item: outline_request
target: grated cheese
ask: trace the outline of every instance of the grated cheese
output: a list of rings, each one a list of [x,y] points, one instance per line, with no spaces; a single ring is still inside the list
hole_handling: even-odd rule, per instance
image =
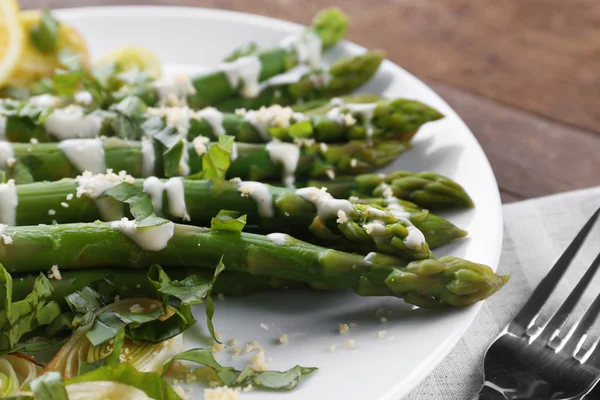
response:
[[[340,324],[339,327],[339,333],[343,335],[344,334],[345,334],[349,331],[349,327],[348,324]]]
[[[5,234],[2,234],[1,237],[5,245],[9,245],[13,243],[13,238]]]
[[[288,335],[286,334],[282,334],[279,338],[279,342],[280,344],[284,344],[288,342]]]
[[[52,279],[61,280],[62,278],[58,265],[53,265],[50,269],[50,273],[48,274],[48,278]]]
[[[224,386],[222,387],[210,388],[204,389],[204,400],[240,400],[240,392],[234,389]]]
[[[346,342],[346,347],[348,347],[350,349],[354,349],[356,345],[354,339],[348,339]]]

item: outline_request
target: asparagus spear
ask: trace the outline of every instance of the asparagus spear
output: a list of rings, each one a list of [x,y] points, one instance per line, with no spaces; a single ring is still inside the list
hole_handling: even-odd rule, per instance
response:
[[[365,197],[383,197],[394,196],[400,199],[411,201],[421,207],[433,210],[441,210],[453,208],[473,208],[473,202],[465,191],[459,184],[448,178],[433,172],[421,172],[398,171],[388,174],[365,174],[354,177],[338,177],[333,181],[318,181],[310,180],[305,184],[309,186],[327,187],[330,193],[338,198],[346,198],[350,196]]]
[[[408,141],[421,125],[443,117],[438,112],[418,102],[404,99],[382,100],[366,103],[348,103],[336,98],[336,106],[323,107],[321,112],[312,111],[307,114],[295,112],[290,108],[277,105],[249,111],[239,110],[234,113],[222,113],[212,107],[197,111],[184,107],[146,108],[139,98],[129,97],[107,111],[96,111],[87,115],[77,105],[53,110],[49,107],[33,107],[27,102],[8,101],[0,110],[0,116],[5,116],[5,137],[11,142],[27,142],[32,139],[44,142],[80,137],[99,136],[114,136],[126,139],[139,140],[144,133],[160,130],[169,126],[173,129],[181,128],[189,141],[200,136],[216,139],[223,134],[233,136],[238,142],[261,143],[276,139],[284,141],[293,141],[297,139],[312,139],[322,142],[338,142],[360,139],[391,139]],[[73,124],[80,128],[73,130]]]
[[[339,9],[334,7],[319,11],[314,17],[311,26],[305,29],[302,33],[303,35],[314,33],[321,39],[322,49],[326,50],[333,45],[346,36],[348,25],[348,20],[346,15]],[[261,50],[255,42],[250,42],[232,51],[234,52],[225,58],[225,61],[232,62],[242,57],[259,54]]]
[[[251,98],[258,96],[261,89],[260,83],[302,64],[309,64],[315,67],[319,64],[322,50],[343,38],[347,29],[347,17],[337,9],[330,9],[321,14],[315,21],[316,25],[304,32],[284,39],[280,46],[238,58],[235,61],[221,64],[216,70],[191,77],[179,77],[172,81],[156,82],[135,86],[130,90],[125,90],[113,93],[113,101],[117,101],[130,94],[140,96],[151,105],[158,103],[163,104],[178,105],[187,101],[190,107],[198,109],[213,105],[232,97]]]
[[[281,232],[305,238],[312,243],[325,243],[329,246],[365,254],[374,251],[394,255],[408,259],[428,258],[432,256],[427,244],[427,237],[422,237],[417,226],[422,225],[429,228],[429,234],[436,244],[456,237],[455,227],[446,221],[426,222],[429,213],[414,208],[409,212],[399,213],[369,204],[353,204],[346,200],[335,199],[325,192],[315,188],[293,190],[261,184],[257,182],[236,182],[205,180],[191,181],[174,178],[170,181],[160,181],[155,178],[137,181],[128,175],[110,173],[97,175],[85,174],[75,181],[70,179],[17,186],[16,225],[33,225],[55,221],[59,223],[84,222],[118,219],[124,215],[123,203],[108,212],[97,202],[104,189],[120,184],[133,185],[153,196],[156,212],[174,221],[188,221],[195,225],[206,226],[222,209],[235,211],[247,215],[247,225],[262,233]],[[176,190],[181,188],[184,212],[173,208]]]
[[[134,297],[153,297],[156,293],[156,288],[149,284],[146,271],[142,270],[113,269],[62,271],[60,280],[52,279],[50,281],[53,291],[49,300],[57,302],[63,310],[67,311],[66,296],[88,285],[94,285],[98,292],[109,298],[116,296],[121,298]],[[304,286],[300,282],[260,275],[253,275],[240,272],[233,272],[225,271],[218,277],[213,286],[212,293],[217,294],[222,294],[234,296],[240,296],[266,289],[275,289]],[[13,301],[18,301],[23,299],[32,291],[37,275],[30,274],[22,277],[13,276],[12,297]],[[181,280],[193,274],[203,275],[210,279],[214,273],[210,270],[202,271],[183,268],[169,271],[171,279]]]
[[[367,82],[374,76],[385,56],[384,52],[378,50],[355,56],[342,58],[327,67],[310,70],[300,70],[293,71],[288,74],[276,77],[269,81],[265,81],[259,94],[254,97],[246,97],[236,96],[216,102],[200,104],[201,106],[212,105],[220,110],[232,112],[237,109],[257,109],[261,107],[275,104],[284,105],[293,105],[297,103],[328,99],[349,94]],[[199,108],[198,104],[189,103],[194,108]]]
[[[465,306],[484,299],[502,287],[509,277],[496,275],[489,267],[453,257],[443,257],[438,260],[427,259],[408,263],[394,257],[373,253],[365,257],[312,245],[287,236],[282,239],[253,234],[213,230],[168,222],[150,226],[138,226],[132,220],[109,223],[70,224],[49,226],[7,227],[3,232],[13,243],[0,245],[0,261],[10,273],[30,273],[48,270],[51,265],[58,265],[61,270],[100,268],[118,265],[129,268],[147,268],[156,263],[169,268],[186,267],[213,268],[221,258],[229,270],[301,281],[317,288],[330,288],[354,291],[360,295],[377,296],[398,296],[415,305],[430,307],[442,305]]]
[[[183,142],[187,148],[185,153],[177,153],[167,150],[158,142],[137,142],[111,138],[105,140],[95,139],[73,139],[55,143],[3,143],[0,164],[6,164],[6,175],[20,183],[75,177],[86,170],[97,173],[112,169],[116,171],[127,171],[132,177],[193,175],[203,169],[202,153],[213,144],[199,142],[198,146]],[[237,158],[232,161],[227,173],[228,177],[259,181],[284,179],[293,181],[295,176],[299,179],[333,177],[337,174],[354,174],[370,172],[389,163],[400,154],[409,149],[409,144],[397,141],[378,141],[371,147],[363,141],[353,141],[343,144],[324,145],[306,142],[301,147],[290,143],[248,144],[236,143]],[[146,143],[150,150],[143,149]]]
[[[449,221],[442,217],[431,213],[408,201],[388,198],[359,198],[351,196],[349,200],[354,203],[359,204],[370,204],[385,208],[394,213],[406,213],[410,215],[411,222],[423,233],[430,248],[433,249],[440,247],[453,241],[465,237],[468,233],[464,230],[459,228]]]

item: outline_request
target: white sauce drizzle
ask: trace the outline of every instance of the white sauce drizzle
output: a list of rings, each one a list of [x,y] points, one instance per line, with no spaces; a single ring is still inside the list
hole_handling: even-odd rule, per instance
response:
[[[374,252],[370,252],[365,256],[364,261],[370,263],[377,255],[378,254]]]
[[[7,225],[16,225],[16,208],[18,204],[18,197],[14,180],[10,179],[7,183],[0,184],[0,223]]]
[[[405,245],[409,248],[415,248],[420,246],[425,242],[425,238],[423,233],[411,223],[409,219],[403,218],[398,218],[399,220],[403,220],[403,222],[407,223],[407,227],[408,233],[407,237],[403,241]]]
[[[201,136],[197,136],[192,140],[192,144],[196,153],[196,154],[200,156],[204,154],[208,151],[208,148],[209,138]]]
[[[245,56],[247,57],[242,57],[233,62],[221,64],[219,68],[226,76],[231,86],[235,88],[242,82],[241,94],[246,97],[256,97],[260,92],[259,78],[262,66],[258,56]]]
[[[77,193],[77,198],[85,196],[93,200],[97,207],[103,220],[108,221],[120,220],[123,216],[123,204],[110,197],[99,198],[105,191],[121,183],[125,182],[131,184],[135,183],[135,179],[131,176],[122,171],[118,174],[113,173],[112,170],[108,170],[106,174],[93,174],[89,171],[86,171],[75,179],[78,184]]]
[[[64,108],[60,108],[56,109],[49,115],[44,124],[45,130],[59,141],[74,138],[93,138],[98,136],[100,132],[104,118],[101,111],[95,111],[85,116],[83,107],[76,105],[70,105]]]
[[[61,101],[59,97],[48,94],[41,94],[43,95],[34,96],[30,97],[27,102],[31,105],[37,107],[42,107],[46,108],[55,107],[59,105]]]
[[[322,42],[320,37],[314,32],[309,31],[290,35],[284,38],[281,42],[282,47],[294,49],[298,58],[299,64],[308,64],[313,67],[317,67],[321,60]]]
[[[159,251],[165,248],[172,237],[173,237],[175,226],[173,222],[169,221],[162,224],[148,227],[138,227],[134,221],[130,221],[124,218],[119,221],[111,222],[110,226],[118,230],[127,236],[138,245],[141,249],[149,251]]]
[[[193,118],[198,118],[195,111],[186,106],[180,107],[161,107],[155,108],[151,107],[147,109],[147,114],[164,118],[166,125],[175,128],[182,138],[186,138],[190,127],[190,120]]]
[[[260,182],[248,181],[244,181],[238,185],[238,191],[241,192],[242,196],[249,196],[256,202],[259,216],[267,218],[270,218],[274,216],[273,200],[270,192],[268,186]]]
[[[6,117],[2,116],[0,116],[0,139],[5,140],[6,130]]]
[[[323,220],[336,216],[340,210],[349,215],[353,212],[354,207],[350,201],[343,199],[336,199],[326,191],[326,188],[319,189],[315,187],[307,187],[296,190],[296,194],[305,200],[310,202],[316,206],[318,216]]]
[[[184,143],[182,156],[180,159],[178,166],[178,171],[180,176],[188,176],[190,173],[189,159],[189,155],[188,148],[189,144],[186,139],[181,139]]]
[[[197,112],[196,115],[200,118],[206,121],[211,127],[214,135],[218,137],[225,134],[226,132],[223,126],[223,114],[214,107],[207,107]]]
[[[9,142],[0,141],[0,168],[3,168],[7,163],[9,159],[14,159],[14,154],[12,146],[13,145]]]
[[[168,201],[168,206],[169,214],[175,217],[181,218],[185,221],[189,221],[190,219],[186,206],[184,192],[183,179],[179,177],[170,178],[164,185],[164,188],[166,192]]]
[[[67,158],[80,172],[89,171],[93,173],[102,173],[106,170],[104,149],[102,141],[99,139],[67,139],[58,143],[58,146]]]
[[[75,93],[74,98],[75,102],[76,102],[85,106],[89,106],[93,101],[93,97],[91,93],[87,91],[80,91]]]
[[[281,246],[285,245],[287,241],[289,236],[287,234],[279,233],[272,233],[265,236],[271,240],[271,241],[277,245]]]
[[[189,77],[184,75],[178,75],[171,79],[166,79],[157,81],[153,84],[159,95],[159,105],[164,106],[173,106],[175,107],[187,105],[187,97],[197,93]]]
[[[340,98],[332,98],[329,103],[335,107],[330,110],[326,114],[329,119],[340,124],[352,125],[351,121],[347,119],[342,111],[342,107],[354,116],[360,116],[367,130],[366,133],[368,142],[370,142],[374,131],[373,132],[372,120],[376,109],[378,105],[377,103],[346,103]]]
[[[261,91],[268,87],[292,84],[299,82],[302,77],[310,72],[311,68],[304,64],[300,64],[295,67],[281,74],[273,76],[260,84],[260,89]]]
[[[141,171],[142,177],[149,177],[154,174],[155,160],[155,155],[154,148],[153,139],[148,137],[143,137],[141,141],[141,154],[142,160]]]
[[[237,142],[234,142],[232,146],[232,152],[230,156],[230,160],[233,161],[235,161],[238,157],[238,151]]]
[[[291,120],[302,121],[308,118],[304,114],[295,112],[289,107],[283,107],[280,105],[273,105],[268,107],[264,106],[257,110],[251,110],[244,113],[244,119],[250,123],[258,132],[265,141],[269,142],[272,138],[268,132],[268,128],[274,127],[289,128]]]
[[[281,163],[283,167],[283,181],[286,187],[293,188],[295,180],[295,174],[300,156],[300,150],[298,146],[294,144],[275,141],[267,143],[266,148],[272,161],[276,163]]]
[[[164,185],[162,181],[156,177],[152,176],[144,180],[143,187],[143,191],[150,196],[155,211],[158,215],[162,215],[163,203],[163,197]]]

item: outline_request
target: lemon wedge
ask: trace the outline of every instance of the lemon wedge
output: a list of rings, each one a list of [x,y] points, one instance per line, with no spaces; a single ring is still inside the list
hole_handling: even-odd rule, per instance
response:
[[[9,78],[19,63],[22,53],[25,41],[22,27],[19,21],[19,6],[17,0],[2,0],[0,3],[0,86],[9,82]]]
[[[122,71],[137,69],[146,72],[152,79],[159,79],[161,75],[161,65],[159,60],[155,54],[149,50],[145,48],[137,46],[125,46],[117,49],[105,55],[98,61],[98,65],[116,63]]]
[[[29,33],[33,27],[40,23],[41,15],[41,11],[37,10],[27,10],[19,13],[19,20],[25,37],[23,41],[24,42],[23,51],[17,66],[10,76],[10,84],[16,86],[22,86],[43,77],[53,76],[55,69],[62,67],[57,55],[62,50],[70,50],[78,56],[84,66],[89,66],[89,53],[85,40],[77,30],[71,26],[61,22],[59,26],[56,49],[53,53],[45,54],[39,51],[29,40]]]

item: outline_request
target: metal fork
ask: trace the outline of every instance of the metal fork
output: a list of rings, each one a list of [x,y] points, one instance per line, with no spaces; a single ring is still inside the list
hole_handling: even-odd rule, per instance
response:
[[[484,361],[485,383],[476,399],[485,400],[514,400],[518,399],[555,400],[580,399],[592,390],[600,378],[600,347],[597,348],[598,340],[588,343],[587,337],[600,312],[600,293],[583,316],[569,329],[565,329],[567,322],[579,300],[600,266],[600,253],[594,260],[584,275],[564,302],[546,324],[540,324],[537,320],[555,288],[576,255],[600,215],[599,208],[577,235],[547,275],[540,283],[524,306],[517,315],[505,328],[487,350]]]

